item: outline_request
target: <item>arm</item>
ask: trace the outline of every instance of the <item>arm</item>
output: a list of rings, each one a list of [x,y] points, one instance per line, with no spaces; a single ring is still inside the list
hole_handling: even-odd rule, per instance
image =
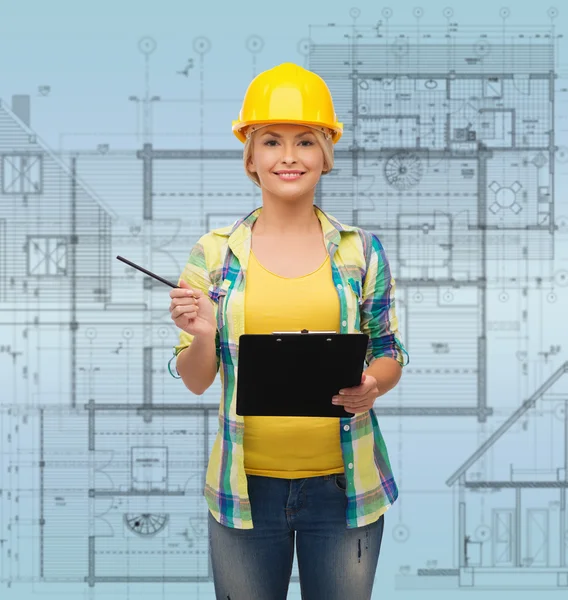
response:
[[[398,320],[395,309],[395,291],[396,287],[385,252],[377,236],[370,234],[369,262],[363,288],[363,301],[361,307],[361,331],[369,335],[369,342],[366,358],[367,368],[365,374],[374,377],[377,381],[379,395],[383,395],[396,386],[402,376],[402,369],[409,361],[409,356],[402,342],[398,329]]]
[[[215,337],[203,337],[195,336],[189,346],[184,346],[177,355],[176,364],[176,368],[182,380],[188,389],[193,393],[197,395],[202,395],[213,383],[216,377],[218,370],[218,363]]]
[[[178,344],[174,349],[174,354],[176,358],[176,369],[187,388],[198,396],[202,394],[213,384],[220,365],[220,347],[219,332],[215,328],[215,333],[211,335],[193,335],[181,330]],[[216,323],[216,306],[211,301],[208,294],[211,283],[209,275],[209,270],[206,264],[203,238],[201,238],[192,249],[185,267],[178,282],[184,281],[193,289],[201,291],[203,295],[200,303],[210,303],[214,306],[202,306],[200,313],[205,317],[206,308],[211,308],[213,313],[210,317],[211,322]]]
[[[384,395],[398,384],[402,374],[402,368],[398,362],[388,357],[379,357],[364,371],[365,375],[374,377],[377,382],[377,397]]]

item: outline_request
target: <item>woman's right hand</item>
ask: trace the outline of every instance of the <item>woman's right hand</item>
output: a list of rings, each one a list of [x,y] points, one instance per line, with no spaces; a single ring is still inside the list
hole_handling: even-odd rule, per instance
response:
[[[180,288],[175,288],[170,291],[170,296],[172,300],[170,306],[171,317],[177,327],[189,334],[195,336],[215,336],[217,327],[215,318],[213,305],[209,297],[200,290],[192,289],[185,280],[180,280]]]

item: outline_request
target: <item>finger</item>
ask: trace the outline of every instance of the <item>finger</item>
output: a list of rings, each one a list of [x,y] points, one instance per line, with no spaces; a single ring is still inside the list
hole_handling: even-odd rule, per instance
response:
[[[173,318],[176,319],[182,315],[186,315],[192,317],[196,315],[198,311],[197,306],[193,305],[188,306],[179,306],[174,308],[171,313]]]
[[[344,397],[359,396],[365,393],[365,389],[360,386],[356,386],[358,387],[347,388],[340,390],[339,393],[341,397]]]
[[[197,304],[197,300],[193,297],[182,297],[180,298],[176,298],[172,299],[171,305],[175,307],[175,306],[186,305],[192,305]]]
[[[169,294],[171,298],[192,297],[196,297],[196,291],[190,288],[185,288],[181,289],[172,289]]]
[[[352,395],[348,396],[334,396],[332,399],[333,403],[346,406],[358,406],[369,402],[369,398],[365,396],[361,397],[362,396],[355,396]]]
[[[352,403],[355,399],[354,397],[350,396],[335,396],[331,399],[333,403],[339,405],[346,405]]]
[[[170,304],[169,311],[171,312],[176,308],[180,306],[187,306],[196,305],[197,301],[193,298],[177,298],[172,300]]]
[[[344,405],[344,409],[348,410],[367,410],[372,406],[371,402],[368,400],[364,402],[361,402],[351,403]]]
[[[178,284],[180,288],[189,289],[191,289],[189,285],[185,280],[180,278]]]
[[[367,394],[370,388],[368,383],[367,383],[349,388],[345,388],[339,391],[340,395],[351,396],[357,396]]]
[[[350,409],[359,409],[368,408],[371,402],[367,401],[365,402],[355,403],[351,403],[345,404],[343,405],[345,409],[349,408]]]
[[[193,305],[189,304],[191,305],[184,305],[176,306],[172,312],[173,313],[177,310],[178,314],[182,314],[188,312],[197,312],[198,308],[198,306],[197,305]]]

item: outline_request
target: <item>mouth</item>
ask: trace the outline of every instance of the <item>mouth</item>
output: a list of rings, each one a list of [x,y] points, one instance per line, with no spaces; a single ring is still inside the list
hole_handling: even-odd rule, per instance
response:
[[[300,178],[306,172],[298,171],[279,171],[273,173],[278,176],[281,180],[288,180],[286,181],[296,180]]]

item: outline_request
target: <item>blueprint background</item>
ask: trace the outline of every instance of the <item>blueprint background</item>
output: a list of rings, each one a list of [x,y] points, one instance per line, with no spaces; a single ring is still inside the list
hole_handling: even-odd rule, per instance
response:
[[[261,204],[258,194],[241,201],[230,196],[203,202],[175,194],[198,182],[197,166],[185,172],[181,160],[157,174],[163,195],[155,205],[157,223],[150,237],[142,222],[142,182],[125,162],[150,138],[154,148],[241,150],[230,129],[251,77],[285,60],[305,64],[297,45],[310,36],[340,43],[342,34],[328,23],[351,25],[350,8],[361,9],[357,24],[372,26],[380,20],[412,37],[449,24],[443,10],[452,7],[456,38],[476,39],[485,32],[506,37],[550,28],[549,6],[520,1],[501,6],[485,0],[472,3],[429,2],[418,19],[414,2],[391,3],[392,17],[384,19],[385,4],[314,1],[297,6],[261,2],[202,4],[166,0],[142,5],[134,1],[85,3],[0,0],[0,99],[9,105],[14,94],[31,96],[31,128],[68,166],[74,155],[84,184],[114,215],[117,237],[111,253],[115,303],[142,302],[140,279],[115,264],[114,254],[122,254],[141,264],[151,264],[166,277],[179,275],[196,234],[204,231],[203,206],[232,220]],[[454,598],[460,593],[503,599],[567,592],[535,576],[519,590],[520,574],[500,570],[486,589],[464,584],[441,590],[432,577],[416,575],[419,568],[457,568],[457,491],[446,480],[528,398],[568,360],[567,290],[557,276],[568,268],[566,163],[559,151],[556,162],[554,207],[559,230],[555,233],[553,256],[540,261],[504,260],[497,251],[491,264],[487,310],[492,322],[521,322],[517,334],[502,330],[492,336],[487,348],[487,403],[494,411],[483,423],[474,416],[380,415],[401,497],[385,517],[385,532],[373,598],[388,596],[398,599]],[[87,522],[109,509],[102,497],[75,521],[64,517],[46,535],[43,560],[39,550],[39,427],[43,418],[45,448],[71,456],[89,436],[84,407],[91,396],[110,394],[107,383],[78,374],[79,404],[69,410],[68,344],[65,329],[51,328],[23,344],[17,323],[26,310],[40,315],[42,302],[21,288],[18,297],[0,301],[0,346],[9,345],[23,354],[0,353],[0,452],[0,598],[8,600],[36,598],[214,598],[212,581],[143,582],[136,561],[156,576],[195,571],[206,572],[204,555],[172,555],[183,547],[167,546],[170,554],[126,555],[137,548],[138,539],[122,533],[124,547],[96,557],[96,567],[118,578],[88,583]],[[113,367],[108,355],[118,342],[93,333],[104,349],[94,360],[83,354],[83,369],[101,368],[117,379],[115,402],[138,402],[143,395],[141,346],[158,346],[162,370],[153,380],[167,399],[174,387],[186,403],[202,402],[179,391],[182,384],[163,372],[176,332],[161,333],[159,322],[167,324],[168,289],[153,290],[149,312],[112,312],[117,329],[132,321],[155,325],[150,342],[137,336],[124,361]],[[565,409],[568,393],[562,378],[525,420],[541,415],[545,425],[514,424],[506,457],[490,453],[477,469],[490,480],[501,465],[513,463],[526,472],[560,469],[559,480],[565,479]],[[176,464],[180,487],[193,492],[188,498],[149,501],[153,508],[130,507],[132,513],[170,511],[199,524],[206,508],[200,493],[204,454],[192,454],[194,444],[175,441],[163,442]],[[46,505],[88,505],[88,489],[109,487],[92,476],[92,461],[77,466],[64,460],[50,475]],[[564,39],[557,39],[554,144],[567,147]],[[558,498],[534,494],[525,503],[550,523],[545,538],[557,549],[562,532],[557,530]],[[167,441],[176,427],[203,437],[203,422],[186,414],[165,416],[157,429]],[[109,413],[95,421],[100,430],[127,432],[138,428],[138,418],[132,413]],[[134,242],[136,226],[142,229],[141,239],[178,236],[167,257],[151,257],[149,242]],[[413,348],[436,340],[437,331],[406,328],[404,319],[400,326],[413,361]],[[568,564],[560,568],[549,555],[547,564],[524,567],[565,580]],[[481,516],[467,525],[471,536],[493,518],[476,496],[474,510]],[[147,92],[161,98],[152,102],[152,132],[145,131],[142,100]],[[238,163],[220,184],[228,194],[235,180],[244,188],[246,179]],[[157,44],[149,59],[149,88],[145,87],[145,56],[138,44],[149,36]],[[566,35],[568,12],[556,4],[555,35]],[[164,544],[179,543],[186,525],[171,525],[164,532]],[[84,160],[102,144],[109,144],[109,159],[100,165]],[[22,377],[22,360],[42,374],[37,388]],[[219,183],[211,166],[200,183],[209,192]],[[389,399],[393,408],[404,404],[404,379]],[[262,37],[263,49],[256,54],[245,47],[250,36]],[[119,451],[110,435],[97,445],[110,455]],[[60,531],[81,530],[71,548]],[[219,393],[218,379],[203,403],[214,403]],[[2,152],[8,152],[7,130],[0,129]],[[179,74],[191,57],[195,62],[187,77]],[[297,582],[293,582],[288,597],[300,598]],[[210,433],[217,426],[213,411],[207,417]],[[4,207],[0,218],[23,216]],[[195,533],[196,545],[203,550],[203,530]],[[397,207],[396,197],[386,201],[390,215]],[[508,6],[511,15],[504,20],[498,11]],[[90,275],[82,272],[78,294]],[[40,576],[40,560],[46,561],[45,577]],[[520,280],[505,282],[514,271]],[[498,298],[506,288],[508,303]],[[60,321],[68,321],[63,304]],[[51,86],[46,96],[38,87]],[[120,478],[122,461],[113,477]],[[504,160],[501,172],[512,168]],[[72,564],[75,551],[81,564]]]

